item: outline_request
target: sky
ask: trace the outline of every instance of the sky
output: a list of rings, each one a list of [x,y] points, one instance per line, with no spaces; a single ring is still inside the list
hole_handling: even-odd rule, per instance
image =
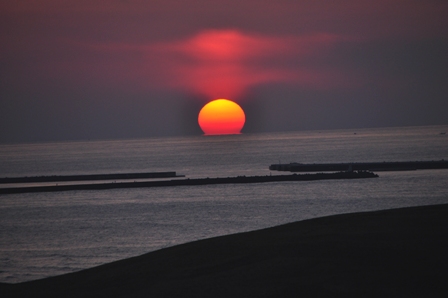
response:
[[[202,135],[197,119],[200,108],[213,99],[228,98],[238,103],[246,112],[246,123],[243,133],[432,125],[448,124],[448,2],[444,0],[336,0],[332,1],[316,0],[188,0],[77,0],[0,0],[0,143],[64,141],[71,140],[136,138],[193,135]]]

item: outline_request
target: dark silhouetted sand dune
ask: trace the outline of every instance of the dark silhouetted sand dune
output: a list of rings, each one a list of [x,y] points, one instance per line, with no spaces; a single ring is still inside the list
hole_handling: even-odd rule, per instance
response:
[[[370,297],[448,297],[448,204],[372,212],[340,215],[302,221],[257,231],[207,239],[156,251],[137,257],[123,260],[75,273],[15,285],[1,284],[0,297],[332,297],[337,296]]]

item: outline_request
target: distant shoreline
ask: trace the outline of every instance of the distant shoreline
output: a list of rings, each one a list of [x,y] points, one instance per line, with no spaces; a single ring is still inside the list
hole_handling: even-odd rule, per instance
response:
[[[63,185],[41,186],[0,188],[0,194],[30,193],[31,192],[51,192],[77,190],[99,190],[123,188],[163,187],[176,186],[191,186],[217,184],[236,184],[259,183],[273,182],[292,181],[306,181],[317,180],[340,179],[354,179],[375,178],[379,176],[371,172],[363,171],[357,172],[344,172],[328,173],[280,175],[258,176],[244,176],[221,178],[208,178],[186,179],[151,181],[109,183],[87,184]]]
[[[448,293],[448,253],[448,204],[443,204],[337,215],[305,220],[265,229],[200,240],[167,248],[73,273],[15,284],[0,283],[0,297],[7,297],[213,297],[432,297],[447,297]]]

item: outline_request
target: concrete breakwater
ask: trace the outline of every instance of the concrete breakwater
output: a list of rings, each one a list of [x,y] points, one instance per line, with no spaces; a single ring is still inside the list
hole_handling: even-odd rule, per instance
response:
[[[126,173],[104,174],[77,175],[62,175],[44,176],[22,177],[0,178],[0,184],[15,183],[29,183],[52,182],[84,181],[107,180],[115,180],[138,179],[165,178],[184,177],[183,175],[176,175],[176,172],[148,172],[146,173]]]
[[[305,181],[318,180],[341,179],[375,178],[379,176],[371,172],[361,171],[357,172],[346,172],[328,173],[280,175],[258,176],[242,176],[222,178],[210,178],[188,179],[184,179],[157,181],[130,182],[112,183],[90,184],[63,185],[45,186],[22,187],[12,188],[0,188],[0,194],[26,193],[29,192],[51,192],[58,191],[81,190],[99,190],[119,188],[131,188],[154,187],[183,186],[191,186],[215,184],[259,183],[289,181]]]
[[[273,164],[269,166],[269,170],[296,172],[316,172],[339,171],[401,171],[410,170],[433,169],[448,169],[448,161],[442,160],[438,161],[418,161],[396,162],[366,162],[360,163],[356,162],[352,163],[331,163],[309,164],[296,163],[282,164]]]

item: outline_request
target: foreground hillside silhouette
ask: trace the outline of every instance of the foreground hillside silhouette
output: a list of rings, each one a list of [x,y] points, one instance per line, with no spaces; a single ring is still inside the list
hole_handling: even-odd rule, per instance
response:
[[[353,297],[448,297],[448,204],[340,215],[307,220],[262,230],[202,240],[149,253],[141,256],[123,260],[75,273],[19,284],[0,284],[0,297],[332,297],[336,296]]]

